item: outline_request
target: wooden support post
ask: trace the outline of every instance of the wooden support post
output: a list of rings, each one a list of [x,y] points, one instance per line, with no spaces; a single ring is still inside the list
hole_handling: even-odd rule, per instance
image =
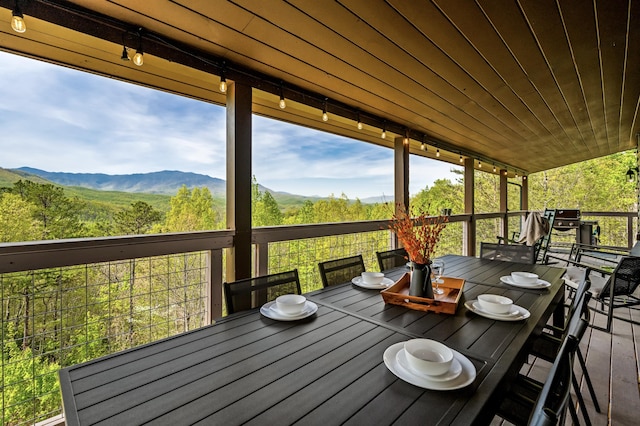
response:
[[[252,147],[252,90],[250,86],[233,82],[228,85],[227,98],[227,191],[227,229],[235,229],[234,244],[227,256],[226,280],[231,281],[251,277],[252,271],[251,221]]]
[[[401,137],[396,137],[394,140],[394,200],[395,204],[394,209],[397,209],[399,205],[403,206],[408,212],[409,206],[409,144],[404,142],[405,138]],[[396,235],[392,233],[393,242],[392,247],[398,247],[398,243]]]
[[[504,238],[505,243],[508,242],[509,229],[508,224],[508,185],[507,170],[500,170],[499,179],[499,204],[500,202],[499,211],[503,214],[500,225],[500,236]]]
[[[469,256],[475,256],[476,252],[476,225],[474,217],[475,204],[474,181],[474,158],[466,158],[464,162],[464,204],[465,214],[470,214],[471,218],[469,221],[464,223],[464,227],[463,254]]]

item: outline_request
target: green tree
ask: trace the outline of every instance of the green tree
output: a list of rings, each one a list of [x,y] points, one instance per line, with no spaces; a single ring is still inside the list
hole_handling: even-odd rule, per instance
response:
[[[32,203],[35,207],[33,211],[33,217],[39,222],[39,226],[42,230],[41,239],[60,239],[84,236],[84,227],[80,220],[80,215],[83,208],[83,203],[76,197],[72,199],[68,198],[64,193],[63,188],[55,186],[51,184],[42,184],[36,183],[26,180],[20,180],[14,184],[12,192],[21,196],[23,200]]]
[[[218,217],[216,210],[214,209],[213,198],[208,188],[205,187],[201,188],[196,187],[191,191],[184,184],[175,196],[171,198],[170,205],[170,209],[166,216],[163,228],[163,232],[179,232],[217,229]]]
[[[154,224],[160,221],[162,217],[160,213],[147,203],[142,201],[137,201],[132,203],[130,208],[116,213],[114,216],[114,220],[117,232],[124,234],[143,234],[149,231]]]
[[[0,193],[0,242],[11,242],[30,241],[39,237],[42,233],[38,224],[33,217],[35,206],[24,200],[18,195],[10,193]]]
[[[283,215],[277,202],[269,191],[261,192],[258,183],[254,175],[252,182],[252,226],[255,227],[281,225],[283,222]]]

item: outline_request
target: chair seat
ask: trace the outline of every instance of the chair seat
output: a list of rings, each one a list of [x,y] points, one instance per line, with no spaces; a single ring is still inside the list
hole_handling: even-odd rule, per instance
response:
[[[566,285],[574,290],[578,288],[580,280],[584,273],[584,268],[573,266],[566,267],[566,273],[563,278]],[[594,299],[598,299],[609,278],[601,276],[597,273],[593,272],[588,276],[591,283],[589,291]]]

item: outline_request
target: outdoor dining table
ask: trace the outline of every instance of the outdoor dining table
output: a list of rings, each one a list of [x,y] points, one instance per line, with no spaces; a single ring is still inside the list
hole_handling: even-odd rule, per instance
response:
[[[60,378],[66,423],[72,425],[113,424],[121,425],[154,424],[180,425],[193,424],[327,424],[489,424],[502,385],[519,365],[528,340],[549,317],[563,299],[562,269],[541,265],[525,265],[460,256],[445,256],[446,275],[466,279],[462,298],[469,300],[484,292],[504,294],[529,311],[531,316],[521,321],[498,321],[471,313],[461,301],[454,315],[418,311],[384,303],[379,291],[366,289],[347,283],[306,294],[309,302],[318,308],[313,315],[298,321],[278,321],[262,315],[258,309],[242,312],[219,319],[215,324],[60,370]],[[383,355],[390,346],[418,337],[439,340],[465,357],[473,366],[476,376],[468,386],[451,390],[433,390],[413,385],[397,377],[385,365]],[[515,270],[533,271],[552,285],[546,289],[533,290],[510,287],[499,279]],[[398,279],[408,269],[396,268],[385,273],[390,279]]]

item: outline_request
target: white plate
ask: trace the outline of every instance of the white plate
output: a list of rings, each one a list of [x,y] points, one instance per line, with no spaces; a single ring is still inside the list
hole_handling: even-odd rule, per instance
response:
[[[398,352],[404,349],[404,342],[399,342],[386,349],[383,355],[383,360],[388,369],[395,375],[401,379],[413,385],[427,389],[436,390],[452,390],[462,388],[472,383],[476,376],[476,370],[473,364],[467,357],[452,349],[455,358],[461,364],[462,370],[460,374],[455,378],[447,381],[440,381],[432,380],[423,375],[417,375],[406,369],[398,362]]]
[[[415,375],[428,379],[432,381],[442,382],[446,381],[450,381],[457,378],[462,372],[462,365],[455,356],[449,370],[441,375],[434,376],[423,373],[412,368],[409,363],[406,357],[406,353],[403,347],[397,354],[397,361],[401,367]]]
[[[540,279],[539,278],[535,284],[522,284],[514,282],[510,275],[506,276],[502,276],[500,279],[502,282],[514,286],[524,288],[537,289],[549,287],[551,284],[544,280]]]
[[[491,319],[495,320],[508,321],[519,321],[527,318],[530,316],[530,312],[524,308],[514,304],[512,308],[518,309],[518,315],[512,315],[496,314],[485,311],[480,308],[477,300],[471,300],[466,302],[465,303],[465,307],[471,311],[481,316]]]
[[[290,321],[299,320],[308,317],[312,315],[318,310],[318,306],[313,302],[307,300],[300,314],[294,315],[285,314],[279,311],[275,306],[275,301],[268,302],[261,307],[260,310],[261,314],[271,319],[283,321]]]
[[[380,284],[367,284],[362,281],[362,277],[359,276],[352,279],[352,283],[360,287],[368,289],[385,289],[390,286],[394,284],[394,281],[386,277],[385,276]]]
[[[512,305],[510,312],[506,313],[499,313],[491,312],[483,308],[478,300],[474,300],[472,304],[472,308],[477,311],[488,314],[493,315],[500,318],[507,318],[520,315],[522,314],[520,306],[516,305]]]

